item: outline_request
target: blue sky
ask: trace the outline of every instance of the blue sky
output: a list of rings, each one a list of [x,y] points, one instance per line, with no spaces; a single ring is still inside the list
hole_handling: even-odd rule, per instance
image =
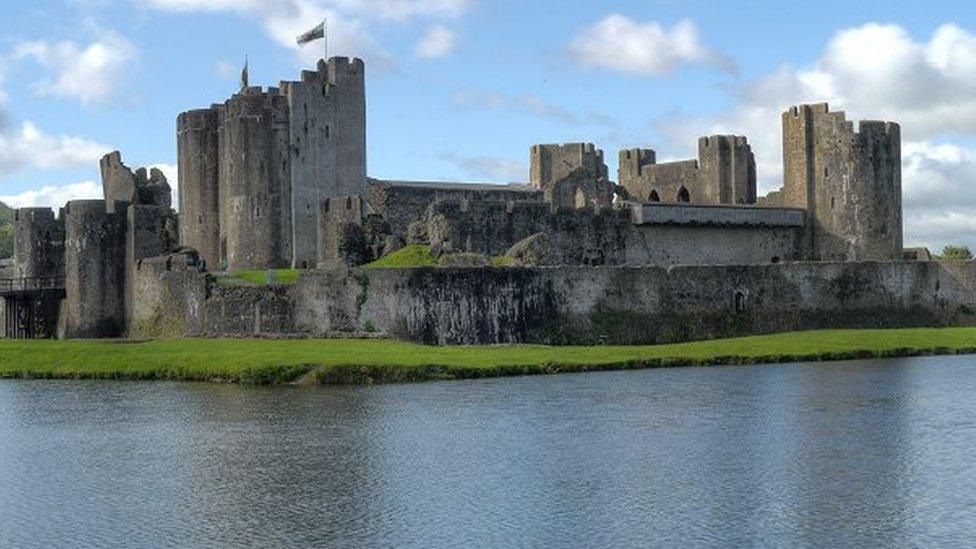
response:
[[[827,100],[854,118],[885,118],[903,123],[906,244],[976,243],[976,11],[966,2],[719,2],[700,0],[581,2],[533,2],[496,0],[38,0],[28,3],[6,0],[0,26],[0,199],[15,205],[52,204],[99,193],[97,160],[106,150],[119,149],[129,165],[160,165],[175,179],[175,117],[180,111],[222,101],[236,89],[243,57],[249,55],[252,84],[272,85],[313,64],[318,47],[295,48],[294,35],[329,17],[331,53],[364,57],[367,63],[369,173],[373,177],[477,181],[525,180],[529,145],[540,142],[593,141],[604,149],[613,174],[618,149],[639,146],[655,148],[662,159],[692,156],[697,135],[720,132],[748,135],[757,155],[761,192],[781,185],[779,112],[796,102]]]

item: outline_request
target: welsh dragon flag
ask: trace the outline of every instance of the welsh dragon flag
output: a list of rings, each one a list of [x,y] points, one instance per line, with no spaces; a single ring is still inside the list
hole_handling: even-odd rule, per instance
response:
[[[325,38],[326,28],[326,22],[324,21],[312,29],[302,34],[297,37],[297,43],[299,46],[303,46],[308,43],[317,40]]]

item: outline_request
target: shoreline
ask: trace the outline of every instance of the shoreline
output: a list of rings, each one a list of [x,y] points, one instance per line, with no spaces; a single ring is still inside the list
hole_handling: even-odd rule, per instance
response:
[[[672,367],[736,365],[826,361],[940,355],[976,354],[976,328],[914,328],[906,329],[864,329],[807,331],[663,345],[629,346],[556,347],[535,345],[436,347],[382,339],[348,340],[179,339],[138,341],[116,340],[0,340],[0,379],[93,379],[224,382],[258,385],[356,385],[447,380]]]

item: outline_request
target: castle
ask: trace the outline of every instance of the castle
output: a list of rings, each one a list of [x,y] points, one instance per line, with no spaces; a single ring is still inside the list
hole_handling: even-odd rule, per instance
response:
[[[658,164],[654,149],[620,150],[616,181],[611,180],[602,151],[590,143],[532,145],[527,184],[436,183],[381,180],[367,177],[364,63],[339,57],[319,62],[316,70],[267,90],[247,85],[223,103],[177,116],[179,211],[172,209],[169,187],[161,172],[127,168],[116,151],[100,162],[105,200],[71,201],[57,214],[43,207],[17,210],[13,270],[0,274],[5,337],[78,337],[356,334],[367,330],[430,343],[560,342],[655,342],[812,327],[976,323],[976,274],[969,265],[903,260],[900,129],[894,122],[861,121],[857,126],[824,104],[794,106],[782,114],[784,171],[783,188],[762,197],[756,194],[756,163],[746,136],[714,135],[698,139],[698,158]],[[407,246],[424,246],[439,268],[361,269]],[[223,272],[299,268],[297,284],[221,284]]]

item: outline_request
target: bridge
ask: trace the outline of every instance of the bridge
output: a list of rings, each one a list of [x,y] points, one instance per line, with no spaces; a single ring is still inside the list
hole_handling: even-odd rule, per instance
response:
[[[0,296],[3,302],[2,332],[4,337],[11,339],[26,339],[55,337],[60,300],[65,296],[65,283],[63,277],[22,277],[20,278],[0,278]]]

